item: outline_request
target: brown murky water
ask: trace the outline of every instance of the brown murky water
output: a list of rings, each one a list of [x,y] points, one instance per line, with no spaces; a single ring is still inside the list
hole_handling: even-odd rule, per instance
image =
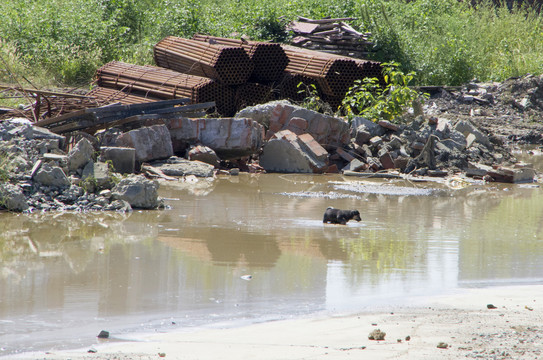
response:
[[[127,338],[134,332],[179,330],[187,327],[229,325],[299,316],[320,311],[337,312],[357,311],[393,303],[408,303],[420,297],[450,292],[460,287],[543,282],[543,190],[534,185],[469,185],[453,182],[445,184],[350,178],[340,176],[254,175],[242,174],[238,177],[163,185],[160,192],[171,209],[130,213],[0,215],[0,356],[23,351],[64,349],[91,345],[100,330],[109,330],[114,338]],[[327,206],[360,210],[363,220],[342,225],[322,225],[322,215]]]

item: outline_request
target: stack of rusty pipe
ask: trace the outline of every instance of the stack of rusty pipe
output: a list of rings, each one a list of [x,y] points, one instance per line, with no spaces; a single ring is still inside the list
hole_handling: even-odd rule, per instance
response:
[[[172,70],[154,66],[142,66],[113,61],[98,69],[96,73],[96,82],[98,86],[116,89],[121,89],[126,92],[143,96],[149,96],[163,99],[190,98],[192,103],[215,102],[217,112],[225,116],[230,116],[235,113],[234,92],[231,88],[217,81],[208,78],[185,74]]]
[[[161,100],[160,98],[149,96],[142,95],[135,93],[131,93],[126,91],[98,86],[96,86],[86,95],[98,99],[106,104],[117,102],[123,105],[127,105],[152,102]]]
[[[278,85],[278,90],[279,98],[284,99],[288,99],[299,102],[304,100],[306,97],[310,97],[315,90],[318,95],[322,95],[322,92],[318,83],[315,79],[301,74],[297,74],[289,72],[284,72],[282,77]]]
[[[117,101],[128,104],[159,99],[190,98],[192,103],[216,102],[215,110],[222,116],[231,116],[243,107],[254,105],[278,98],[299,101],[316,94],[336,108],[356,79],[376,76],[383,87],[384,79],[381,73],[381,64],[377,62],[346,57],[279,44],[230,39],[200,35],[195,35],[193,40],[169,36],[157,43],[154,48],[155,66],[139,66],[115,61],[105,65],[96,72],[96,82],[98,86],[94,93],[98,100],[107,101]],[[123,93],[115,93],[101,88],[114,89]]]
[[[252,106],[265,103],[271,101],[275,99],[275,95],[273,91],[272,87],[264,84],[256,83],[252,83],[250,82],[245,84],[237,86],[235,90],[235,96],[236,108],[239,110],[244,108],[248,106]]]
[[[267,84],[278,81],[287,65],[289,60],[280,44],[274,43],[251,41],[227,38],[217,37],[199,34],[195,34],[192,39],[202,42],[231,46],[235,46],[243,48],[254,64],[254,68],[249,81],[254,82]]]
[[[244,49],[238,46],[231,46],[215,44],[172,36],[168,36],[155,45],[154,50],[154,58],[156,65],[183,73],[193,75],[210,78],[218,81],[226,85],[239,85],[247,82],[254,68],[254,64],[247,54]]]
[[[345,95],[349,88],[353,85],[355,80],[362,79],[363,71],[356,63],[354,59],[346,57],[293,47],[294,46],[283,45],[284,50],[289,59],[289,63],[286,68],[287,72],[306,76],[315,80],[324,94],[334,97],[341,97]]]

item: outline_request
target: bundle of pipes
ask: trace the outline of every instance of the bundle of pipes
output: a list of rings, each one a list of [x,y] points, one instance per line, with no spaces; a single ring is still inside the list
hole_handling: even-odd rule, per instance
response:
[[[230,46],[215,44],[172,36],[168,36],[155,45],[154,50],[154,58],[156,65],[183,73],[210,78],[221,82],[226,85],[238,85],[247,82],[254,68],[254,64],[247,54],[244,49],[238,46]]]
[[[234,92],[231,88],[211,79],[192,75],[184,74],[164,68],[152,66],[142,66],[113,61],[98,69],[96,73],[96,81],[98,86],[123,90],[127,92],[164,99],[190,98],[192,104],[215,101],[216,105],[216,111],[224,116],[231,116],[235,113]]]
[[[355,59],[357,66],[361,69],[362,73],[362,78],[377,78],[381,86],[385,86],[384,78],[382,72],[382,66],[380,62],[373,61],[367,60]]]
[[[250,77],[250,81],[254,82],[269,83],[274,82],[279,80],[289,60],[282,48],[280,44],[274,43],[251,41],[226,38],[195,34],[193,40],[215,44],[242,47],[254,64],[254,69]]]
[[[259,104],[265,103],[271,101],[275,98],[271,87],[263,84],[255,83],[247,83],[236,87],[235,99],[236,107],[238,110],[248,106],[253,106]]]
[[[363,78],[362,69],[356,63],[354,59],[346,57],[293,47],[294,46],[283,45],[283,48],[289,59],[289,63],[286,68],[287,72],[304,75],[313,79],[318,83],[323,93],[327,95],[336,97],[345,95],[349,88],[353,85],[355,80]]]
[[[310,77],[300,74],[293,73],[289,72],[284,72],[278,86],[279,92],[279,98],[284,99],[290,99],[294,101],[303,101],[307,97],[311,96],[312,90],[315,90],[320,95],[322,92],[319,85],[316,80]]]
[[[160,100],[159,98],[136,94],[128,92],[121,90],[102,87],[100,86],[96,86],[86,95],[94,98],[100,103],[105,104],[109,104],[117,102],[123,105],[126,105],[152,102]]]

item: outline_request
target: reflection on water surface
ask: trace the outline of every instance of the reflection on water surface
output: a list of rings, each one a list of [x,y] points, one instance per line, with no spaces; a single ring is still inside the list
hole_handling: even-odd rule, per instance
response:
[[[0,215],[0,343],[4,354],[32,350],[48,350],[92,344],[100,330],[105,329],[119,337],[135,331],[161,331],[228,322],[235,324],[296,316],[319,311],[343,312],[364,310],[377,304],[406,302],[411,298],[443,293],[459,287],[512,283],[541,283],[543,271],[539,265],[543,259],[543,193],[539,187],[512,185],[472,185],[455,190],[437,183],[410,183],[405,181],[363,180],[338,176],[256,175],[243,174],[238,177],[200,181],[196,184],[172,183],[161,186],[161,194],[171,209],[160,211],[137,211],[132,213]],[[322,224],[322,215],[327,206],[360,210],[363,222],[349,222],[347,226]]]

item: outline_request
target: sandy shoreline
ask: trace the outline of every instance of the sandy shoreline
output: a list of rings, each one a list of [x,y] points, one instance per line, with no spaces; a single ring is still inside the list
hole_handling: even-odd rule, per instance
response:
[[[48,359],[52,360],[79,359],[219,359],[344,359],[353,358],[376,359],[538,359],[543,355],[543,284],[478,289],[469,289],[457,294],[430,298],[422,304],[398,307],[389,307],[366,313],[276,321],[223,329],[200,329],[190,332],[177,332],[146,335],[137,341],[125,342],[111,341],[93,346],[97,353],[88,353],[86,349],[59,352],[22,354],[11,358],[22,359]],[[368,340],[369,333],[377,329],[387,332],[384,341]],[[439,343],[447,344],[447,348],[438,348]],[[493,304],[496,309],[488,309],[487,304]]]

